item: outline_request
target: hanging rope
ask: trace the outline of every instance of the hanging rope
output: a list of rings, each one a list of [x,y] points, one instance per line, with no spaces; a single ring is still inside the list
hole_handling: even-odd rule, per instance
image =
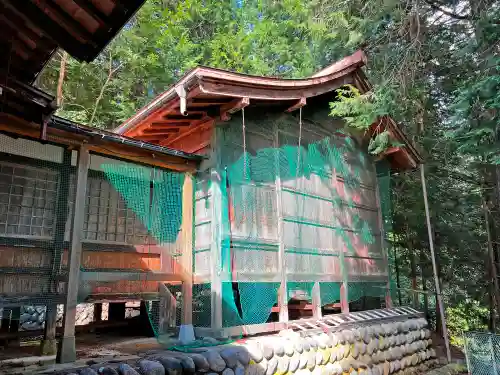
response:
[[[299,110],[299,135],[297,153],[298,153],[297,158],[297,163],[296,178],[300,177],[299,176],[300,166],[301,146],[302,130],[302,107],[300,107]]]
[[[243,106],[242,111],[242,131],[243,147],[244,167],[243,176],[245,181],[246,181],[247,167],[247,161],[246,142],[246,134],[245,115],[245,110]]]

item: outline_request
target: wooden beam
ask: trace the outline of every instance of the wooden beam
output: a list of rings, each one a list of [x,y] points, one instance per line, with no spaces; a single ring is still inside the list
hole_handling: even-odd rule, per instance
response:
[[[4,25],[3,35],[5,36],[14,37],[18,40],[22,42],[30,51],[36,48],[36,42],[31,39],[27,37],[21,33],[13,22],[7,18],[4,14],[0,14],[0,19]],[[7,38],[10,40],[12,38]]]
[[[128,272],[122,271],[118,272],[110,271],[111,272],[103,271],[87,271],[82,273],[81,278],[82,281],[97,282],[109,282],[132,281],[143,282],[141,281],[156,282],[181,282],[186,277],[183,275],[179,275],[170,273],[152,272],[142,272],[132,271]]]
[[[200,108],[212,106],[218,106],[227,104],[230,102],[227,100],[220,99],[200,98],[193,98],[188,104],[188,113],[190,107],[196,108]]]
[[[250,101],[249,97],[242,97],[244,98],[237,99],[230,102],[222,106],[220,110],[220,116],[222,121],[227,121],[231,118],[230,114],[234,113],[249,105]]]
[[[317,319],[321,319],[322,318],[322,314],[321,307],[322,307],[320,290],[320,283],[317,281],[315,281],[312,290],[312,303],[313,317]]]
[[[37,24],[44,25],[43,31],[45,35],[47,35],[69,53],[73,56],[79,56],[81,51],[80,51],[82,44],[74,40],[65,28],[61,26],[41,10],[35,4],[30,1],[21,2],[17,1],[1,0],[3,4],[12,9],[29,24],[33,24],[31,20]],[[38,28],[35,24],[34,28]]]
[[[275,177],[276,193],[277,227],[277,232],[279,248],[278,255],[278,268],[280,276],[280,285],[278,295],[279,322],[284,323],[289,322],[288,299],[287,277],[286,266],[286,261],[283,216],[282,199],[282,186],[280,174],[278,170]],[[274,125],[273,131],[274,135],[273,144],[275,150],[279,150],[280,145],[279,140],[279,130],[277,125]],[[275,162],[279,164],[279,152],[275,151]]]
[[[144,135],[161,135],[177,133],[179,132],[179,128],[172,127],[166,128],[162,128],[150,127],[152,128],[144,129],[142,133]]]
[[[346,266],[345,255],[345,249],[341,247],[339,257],[341,276],[342,282],[340,288],[340,299],[341,311],[344,315],[349,313],[348,286],[348,275],[349,271]],[[334,172],[333,181],[338,181],[338,177],[336,172]]]
[[[109,18],[94,5],[91,1],[85,0],[73,0],[76,4],[93,18],[101,25],[101,27],[106,25],[106,24],[109,20]]]
[[[211,118],[207,118],[199,121],[195,124],[190,125],[190,126],[180,130],[179,134],[175,137],[172,137],[172,138],[161,142],[160,144],[164,146],[168,146],[197,131],[201,129],[206,126],[211,126],[214,124],[215,120]]]
[[[292,112],[300,108],[301,108],[306,105],[306,99],[305,97],[301,97],[297,102],[287,109],[286,108],[286,112]]]
[[[15,52],[17,56],[26,61],[30,58],[31,52],[26,49],[24,45],[20,42],[16,35],[13,34],[7,30],[3,29],[1,33],[5,36],[10,37],[9,39],[11,49]]]
[[[375,188],[375,194],[377,209],[377,218],[379,230],[381,234],[381,252],[383,259],[384,266],[385,266],[387,271],[387,275],[385,295],[385,300],[386,308],[392,308],[392,300],[390,292],[391,290],[389,268],[389,244],[386,238],[385,230],[384,225],[384,219],[382,213],[382,206],[380,192],[379,188]],[[380,184],[378,182],[380,176],[376,175],[375,177],[377,182],[376,186],[380,187]]]
[[[85,212],[86,192],[88,176],[88,171],[90,163],[90,157],[89,150],[87,145],[82,145],[78,152],[75,202],[73,212],[73,217],[71,231],[71,246],[69,256],[69,274],[66,289],[66,297],[64,309],[63,328],[63,336],[60,343],[60,348],[58,352],[58,362],[64,363],[76,361],[75,332],[76,308],[77,304],[78,291],[80,283],[80,270],[82,250],[82,242],[84,218]]]
[[[164,283],[159,283],[160,308],[159,325],[159,330],[160,334],[166,333],[168,328],[176,328],[176,309],[177,301],[168,288]]]
[[[211,206],[211,224],[212,228],[211,233],[210,257],[211,307],[211,328],[217,330],[223,328],[223,320],[222,311],[223,307],[222,294],[222,276],[219,270],[221,265],[221,249],[224,233],[224,225],[222,211],[223,205],[228,202],[223,202],[225,194],[222,193],[222,189],[226,189],[225,172],[223,168],[219,168],[221,163],[220,146],[217,131],[214,131],[212,137],[213,150],[212,157],[215,162],[210,171],[210,176],[211,184],[210,188]]]
[[[178,118],[174,118],[170,117],[166,118],[165,116],[161,121],[156,121],[151,124],[158,125],[165,125],[170,126],[173,124],[184,124],[188,123],[188,124],[194,121],[198,121],[201,117],[196,118],[182,117],[179,116]]]
[[[117,157],[136,162],[149,164],[168,169],[179,171],[194,171],[197,167],[197,162],[193,160],[186,160],[180,157],[172,156],[154,152],[136,147],[123,144],[107,143],[102,143],[101,137],[87,137],[80,135],[69,134],[63,131],[49,127],[47,138],[55,143],[73,146],[86,141],[90,150],[102,154]],[[38,139],[40,132],[40,125],[29,122],[8,114],[0,113],[0,131],[3,131],[31,138]]]
[[[30,40],[35,43],[37,48],[42,49],[50,49],[56,47],[55,42],[49,40],[45,40],[43,35],[37,34],[37,32],[31,29],[29,25],[27,25],[23,19],[11,9],[8,9],[5,5],[0,2],[0,18],[7,24],[18,32],[25,39]],[[49,45],[50,42],[51,42],[55,45]]]
[[[182,248],[181,265],[186,276],[186,278],[182,284],[182,309],[181,324],[186,325],[192,324],[192,300],[193,278],[193,229],[194,225],[193,204],[194,199],[193,180],[193,176],[189,173],[185,173],[182,195],[182,221],[181,228]]]
[[[92,41],[96,37],[90,33],[85,27],[71,16],[55,2],[44,0],[31,0],[39,9],[39,11],[47,15],[51,19],[52,23],[58,24],[62,24],[67,31],[71,35],[82,43],[90,45],[94,48],[96,48],[96,44]],[[47,24],[41,24],[41,27],[45,27]]]
[[[163,136],[159,135],[154,135],[156,134],[150,135],[146,134],[142,134],[140,135],[134,136],[134,138],[145,142],[154,142],[159,141],[164,138]]]
[[[348,314],[349,312],[348,292],[347,282],[343,282],[340,287],[340,300],[341,312],[344,314]]]
[[[55,233],[53,247],[53,253],[50,262],[52,269],[49,290],[50,293],[57,293],[60,280],[63,257],[65,246],[65,229],[69,211],[68,208],[68,201],[70,197],[69,189],[70,185],[72,152],[67,148],[63,150],[63,158],[61,167],[59,171],[59,181],[57,189],[56,222],[54,230]],[[44,329],[44,336],[40,346],[42,355],[54,355],[57,353],[56,332],[57,308],[57,304],[47,304],[47,308],[46,321]]]
[[[149,129],[154,125],[155,130],[156,129],[169,129],[173,127],[182,128],[187,128],[192,125],[193,122],[197,122],[200,120],[191,120],[190,122],[186,121],[187,122],[181,122],[174,120],[170,121],[168,121],[156,122],[152,123],[150,127],[143,130]]]

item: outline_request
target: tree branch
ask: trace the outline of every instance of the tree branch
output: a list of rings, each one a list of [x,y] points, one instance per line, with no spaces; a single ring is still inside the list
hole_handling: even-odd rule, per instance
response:
[[[113,69],[112,64],[112,56],[110,51],[109,62],[109,66],[108,75],[102,87],[94,105],[94,107],[90,120],[88,124],[89,126],[93,126],[93,122],[100,102],[101,101],[104,94],[106,88],[108,84],[111,80],[113,75],[122,65],[123,64],[119,64],[116,68]]]
[[[466,20],[470,21],[474,19],[472,16],[468,15],[460,15],[447,10],[442,8],[441,6],[431,0],[425,0],[426,3],[432,8],[443,13],[444,14],[450,17],[460,20]]]

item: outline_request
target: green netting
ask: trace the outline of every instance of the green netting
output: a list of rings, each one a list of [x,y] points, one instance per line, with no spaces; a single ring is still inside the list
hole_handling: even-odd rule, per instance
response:
[[[389,162],[386,160],[381,160],[376,165],[378,188],[380,200],[380,208],[381,210],[383,223],[384,241],[382,245],[386,252],[387,260],[387,270],[389,278],[389,290],[391,298],[393,301],[397,300],[397,286],[392,274],[394,274],[395,266],[394,250],[391,246],[391,237],[393,234],[392,222],[393,220],[392,216],[391,185],[391,171]]]
[[[307,300],[311,300],[313,285],[314,287],[314,282],[288,282],[287,285],[288,299],[294,298],[298,300],[306,299]]]
[[[229,125],[217,131],[219,159],[218,170],[223,179],[221,183],[222,201],[223,221],[229,220],[221,247],[223,261],[222,274],[229,285],[223,289],[224,325],[232,325],[239,321],[249,324],[264,323],[267,319],[272,303],[276,303],[276,288],[262,287],[259,300],[252,303],[240,303],[247,287],[265,284],[265,275],[279,275],[277,254],[280,241],[284,243],[286,278],[305,281],[287,283],[287,296],[292,299],[296,290],[300,290],[304,298],[311,299],[312,289],[315,280],[330,277],[332,272],[342,273],[340,253],[344,251],[361,259],[355,269],[345,269],[344,278],[369,276],[378,271],[372,267],[382,264],[381,240],[377,213],[376,182],[374,165],[353,139],[344,134],[332,135],[332,130],[321,134],[308,128],[305,124],[298,135],[298,121],[290,116],[246,120],[245,137],[243,137],[242,120],[236,116]],[[320,292],[326,303],[338,301],[340,297],[340,283],[321,282]],[[354,283],[352,295],[383,295],[384,290]],[[278,233],[277,222],[282,215],[282,232]],[[263,309],[262,315],[254,313]]]
[[[263,282],[259,283],[255,282],[238,282],[239,296],[241,306],[245,306],[242,310],[242,315],[241,317],[244,324],[252,324],[255,322],[266,322],[268,319],[271,312],[272,308],[277,301],[277,294],[279,287],[279,283],[269,283]],[[255,303],[257,298],[260,303]]]
[[[353,302],[358,300],[363,297],[384,297],[386,293],[386,282],[379,282],[375,283],[369,282],[348,282],[348,301]]]
[[[122,288],[129,284],[129,293],[155,293],[159,292],[160,300],[150,301],[146,304],[150,322],[155,334],[162,343],[168,344],[171,333],[167,329],[178,324],[178,309],[182,302],[182,296],[180,285],[167,285],[158,280],[149,278],[150,273],[161,273],[180,274],[185,271],[192,272],[192,270],[182,270],[180,265],[181,227],[183,210],[182,203],[182,191],[184,180],[184,174],[127,163],[113,163],[101,163],[100,168],[109,182],[125,201],[126,208],[132,211],[124,220],[132,220],[132,216],[138,219],[135,225],[127,228],[126,237],[132,245],[137,241],[147,253],[160,254],[161,258],[161,264],[160,269],[150,270],[132,281],[117,276],[112,280],[121,284]],[[144,229],[143,236],[136,238],[137,232],[141,232],[140,225]],[[170,296],[175,299],[176,303],[171,304]],[[96,280],[106,284],[109,280]],[[146,265],[137,265],[141,268]]]
[[[322,304],[330,304],[335,303],[340,301],[340,294],[341,282],[320,282],[320,296]]]

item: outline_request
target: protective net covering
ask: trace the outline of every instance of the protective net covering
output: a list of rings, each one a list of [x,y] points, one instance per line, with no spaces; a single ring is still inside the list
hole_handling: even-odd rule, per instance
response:
[[[371,297],[383,302],[389,284],[387,243],[391,232],[389,183],[389,164],[376,164],[355,139],[341,131],[342,124],[321,113],[314,118],[297,111],[296,115],[270,114],[265,116],[237,114],[222,127],[216,127],[209,161],[194,176],[137,163],[128,162],[91,153],[86,180],[85,201],[82,206],[82,252],[76,303],[84,304],[88,318],[83,325],[103,319],[120,320],[132,308],[146,316],[160,342],[180,349],[215,343],[197,330],[198,341],[181,348],[176,340],[178,326],[191,321],[196,328],[232,328],[232,337],[245,334],[245,326],[277,321],[282,307],[298,305],[298,309],[290,309],[289,319],[296,319],[292,312],[319,300],[326,313],[338,310],[342,287],[350,303]],[[0,184],[1,293],[4,321],[21,323],[21,327],[43,329],[48,313],[61,320],[67,287],[63,281],[68,272],[68,252],[72,244],[72,221],[77,205],[76,194],[81,176],[77,176],[77,152],[38,143],[18,145],[16,140],[6,137],[1,139]]]
[[[313,300],[314,286],[318,284],[322,306],[340,301],[340,286],[345,283],[349,301],[356,301],[363,297],[385,297],[388,277],[384,232],[379,206],[378,188],[389,189],[388,180],[377,186],[375,164],[370,156],[363,152],[354,139],[339,131],[339,124],[330,119],[323,124],[302,120],[298,116],[282,115],[259,117],[242,115],[234,117],[228,125],[217,129],[214,160],[216,164],[211,171],[211,195],[206,181],[200,184],[200,194],[196,205],[197,227],[195,239],[195,274],[202,276],[211,272],[204,266],[210,261],[202,254],[209,254],[210,237],[220,249],[220,262],[216,264],[217,282],[221,283],[221,301],[211,301],[222,305],[222,323],[223,327],[266,323],[278,301],[281,285],[286,285],[284,292],[288,303]],[[209,221],[206,209],[211,205],[212,216]],[[384,204],[383,209],[390,212],[390,205]],[[384,223],[391,224],[388,214]],[[206,309],[205,315],[214,311]],[[201,193],[204,185],[206,194]]]
[[[468,369],[468,373],[472,375],[481,375],[500,374],[500,336],[492,333],[479,333],[469,332],[464,334],[464,345]]]
[[[67,271],[67,250],[70,245],[71,233],[70,216],[68,202],[74,197],[74,187],[71,183],[71,151],[51,144],[43,144],[30,140],[0,135],[0,300],[1,322],[0,331],[14,335],[23,331],[32,331],[36,337],[42,333],[47,315],[56,316],[57,306],[64,302],[66,286],[63,281]]]

